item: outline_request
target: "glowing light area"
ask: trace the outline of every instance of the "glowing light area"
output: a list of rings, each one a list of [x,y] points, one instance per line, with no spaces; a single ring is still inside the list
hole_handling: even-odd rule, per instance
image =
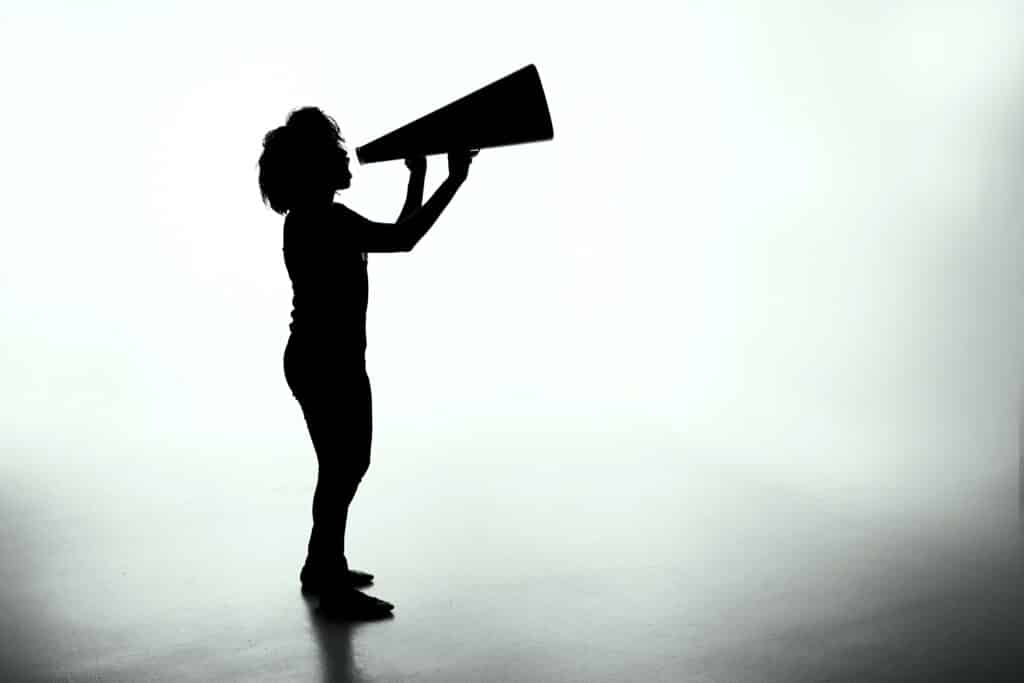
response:
[[[893,675],[895,659],[974,656],[976,642],[999,642],[1011,606],[1007,539],[1016,535],[1019,401],[1024,374],[1023,48],[1019,2],[651,2],[624,3],[322,2],[8,3],[0,13],[2,244],[0,251],[0,615],[0,679],[30,670],[47,679],[276,680],[322,678],[475,680],[513,670],[524,680],[834,680],[854,664]],[[349,638],[326,637],[297,595],[316,461],[281,367],[292,295],[281,255],[281,219],[260,204],[255,175],[262,136],[294,108],[314,103],[335,116],[353,148],[530,62],[539,67],[556,133],[553,142],[481,152],[454,203],[411,254],[370,255],[369,363],[374,405],[373,463],[353,507],[350,541],[399,608],[394,622]],[[377,221],[398,217],[408,173],[401,162],[358,167],[342,201]],[[445,176],[444,159],[430,159],[427,192]],[[974,669],[960,680],[996,680]]]
[[[1022,373],[1019,180],[1022,61],[1014,3],[770,3],[631,3],[623,6],[517,3],[494,25],[493,7],[471,3],[378,3],[270,4],[177,4],[172,8],[32,4],[5,10],[0,47],[7,93],[0,178],[6,190],[2,278],[4,439],[10,444],[98,445],[95,468],[142,456],[153,463],[194,451],[190,466],[217,471],[219,461],[307,461],[306,436],[280,369],[291,296],[280,253],[280,219],[259,203],[254,173],[261,137],[294,107],[315,103],[337,117],[351,145],[362,143],[529,62],[539,66],[557,132],[554,142],[482,153],[448,213],[412,254],[370,256],[369,358],[377,423],[374,457],[398,467],[419,459],[558,458],[581,464],[605,448],[642,464],[653,445],[686,458],[739,465],[747,473],[877,514],[937,511],[985,486],[1003,492],[991,504],[1012,506],[1017,390]],[[377,220],[397,217],[407,173],[399,162],[356,168],[353,186],[340,199]],[[444,174],[444,160],[431,158],[428,193]]]

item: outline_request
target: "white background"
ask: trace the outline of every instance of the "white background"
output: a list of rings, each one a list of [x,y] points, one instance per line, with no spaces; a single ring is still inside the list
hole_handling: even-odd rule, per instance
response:
[[[292,295],[281,257],[281,219],[260,203],[255,172],[262,136],[300,105],[322,106],[354,147],[531,62],[538,66],[554,121],[553,142],[481,152],[450,210],[411,254],[370,256],[369,365],[375,400],[375,468],[430,472],[474,462],[564,463],[565,486],[572,487],[572,468],[608,458],[650,470],[674,461],[709,462],[874,515],[940,510],[1014,506],[1017,394],[1024,370],[1020,209],[1024,58],[1017,2],[555,2],[25,3],[0,9],[0,186],[4,197],[0,257],[0,467],[44,487],[52,468],[150,481],[145,490],[175,497],[199,480],[226,486],[297,470],[311,482],[313,457],[280,366]],[[359,168],[341,200],[376,220],[394,219],[404,198],[406,169],[394,162]],[[444,176],[444,159],[431,158],[428,191]]]

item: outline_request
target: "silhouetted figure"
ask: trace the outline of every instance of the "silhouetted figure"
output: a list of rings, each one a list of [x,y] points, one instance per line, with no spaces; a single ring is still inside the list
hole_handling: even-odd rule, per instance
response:
[[[283,256],[293,289],[293,307],[289,338],[284,353],[284,374],[289,387],[301,407],[318,461],[318,477],[312,505],[313,526],[300,579],[304,593],[319,595],[321,610],[344,618],[363,619],[385,616],[394,606],[354,589],[372,584],[372,575],[350,569],[345,553],[345,532],[349,505],[369,465],[372,433],[371,388],[365,365],[366,332],[365,326],[368,295],[367,252],[409,252],[440,216],[466,178],[474,151],[448,154],[449,176],[424,205],[422,198],[426,166],[424,157],[405,160],[410,176],[405,204],[396,223],[375,223],[334,200],[335,193],[350,186],[349,157],[336,122],[317,108],[308,107],[292,111],[285,125],[266,134],[259,162],[259,183],[264,202],[284,216]]]

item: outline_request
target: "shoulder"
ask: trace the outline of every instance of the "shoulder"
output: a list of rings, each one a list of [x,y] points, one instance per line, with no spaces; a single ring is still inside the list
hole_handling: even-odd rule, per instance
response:
[[[284,237],[286,241],[294,240],[295,237],[305,232],[303,229],[304,224],[308,222],[307,218],[301,210],[292,209],[285,216],[283,227]]]
[[[339,248],[349,249],[354,248],[353,235],[357,233],[359,226],[368,220],[339,202],[315,208],[294,209],[287,214],[284,222],[283,241],[286,249],[308,251],[314,252]]]
[[[283,228],[283,245],[286,250],[306,250],[313,247],[313,243],[317,241],[317,236],[323,231],[317,228],[323,222],[316,212],[307,209],[292,209],[286,215]]]
[[[323,220],[325,213],[323,209],[319,207],[298,207],[290,210],[285,217],[285,226],[296,226],[306,224],[315,223]]]
[[[336,221],[335,217],[328,207],[304,207],[292,209],[286,214],[284,222],[284,237],[293,239],[300,236],[306,238],[322,233],[324,225]]]
[[[283,225],[283,235],[286,243],[295,239],[295,237],[301,232],[300,228],[301,218],[294,209],[286,214]]]

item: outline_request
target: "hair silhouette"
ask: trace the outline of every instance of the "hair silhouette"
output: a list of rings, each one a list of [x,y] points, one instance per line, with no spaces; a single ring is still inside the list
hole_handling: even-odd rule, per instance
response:
[[[320,194],[331,189],[332,183],[336,183],[340,157],[347,163],[348,153],[344,146],[345,141],[335,120],[316,107],[302,107],[291,112],[285,124],[268,132],[263,141],[263,150],[259,159],[259,186],[263,201],[279,214],[285,214],[312,194]]]

